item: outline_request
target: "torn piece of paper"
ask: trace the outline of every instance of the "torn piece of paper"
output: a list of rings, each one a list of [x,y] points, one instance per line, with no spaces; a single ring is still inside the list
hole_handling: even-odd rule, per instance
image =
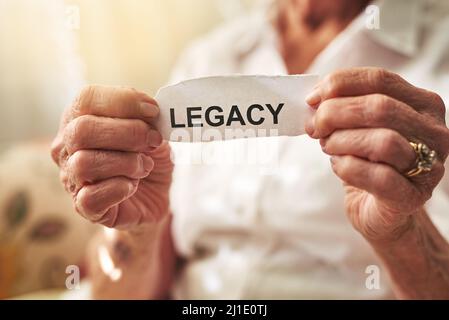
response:
[[[305,98],[318,81],[318,75],[258,76],[239,76],[223,76],[211,77],[188,80],[175,85],[165,87],[160,89],[155,98],[160,108],[160,114],[155,124],[165,140],[184,142],[201,142],[257,137],[284,136],[296,136],[304,133],[304,123],[311,114],[311,110],[305,102]]]

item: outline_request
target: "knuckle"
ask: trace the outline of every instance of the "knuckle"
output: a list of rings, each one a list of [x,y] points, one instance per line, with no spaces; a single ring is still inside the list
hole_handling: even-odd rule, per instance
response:
[[[392,105],[392,100],[388,96],[381,94],[374,94],[370,96],[368,103],[369,107],[367,109],[367,116],[368,120],[377,124],[380,123],[385,123],[389,121],[393,115],[394,109]]]
[[[326,92],[329,97],[334,97],[339,96],[340,92],[341,84],[341,78],[339,73],[338,71],[336,72],[331,73],[324,78],[325,88]]]
[[[92,116],[88,115],[83,115],[73,120],[74,124],[74,129],[79,132],[81,133],[87,131],[92,125]]]
[[[442,107],[446,106],[445,105],[443,98],[437,93],[432,91],[429,91],[429,95],[432,101],[436,102],[434,103]]]
[[[446,112],[446,107],[444,101],[440,95],[434,92],[430,91],[428,92],[429,96],[429,99],[433,108],[437,114],[441,116],[444,120]]]
[[[91,116],[87,115],[82,116],[78,117],[71,121],[67,126],[64,135],[65,144],[70,151],[75,151],[82,147],[84,142],[88,138],[89,130],[92,127],[93,123]]]
[[[401,139],[400,135],[396,132],[388,129],[379,130],[378,134],[377,139],[379,139],[379,143],[376,148],[376,152],[375,161],[381,161],[380,156],[388,157],[394,160],[398,156],[400,145]]]
[[[89,174],[89,169],[92,163],[90,153],[82,150],[83,151],[78,151],[73,154],[69,159],[69,164],[70,170],[75,181],[82,183],[88,179]]]

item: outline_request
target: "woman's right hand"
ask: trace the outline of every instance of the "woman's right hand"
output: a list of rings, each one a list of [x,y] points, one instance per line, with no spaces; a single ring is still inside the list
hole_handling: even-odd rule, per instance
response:
[[[83,89],[74,104],[64,113],[59,131],[52,144],[52,157],[60,168],[60,178],[67,191],[72,194],[75,208],[84,217],[93,222],[120,229],[130,230],[140,226],[157,222],[167,215],[169,210],[169,191],[173,168],[168,143],[162,141],[162,137],[150,124],[158,114],[159,110],[156,101],[145,94],[129,88],[114,87],[90,86]]]

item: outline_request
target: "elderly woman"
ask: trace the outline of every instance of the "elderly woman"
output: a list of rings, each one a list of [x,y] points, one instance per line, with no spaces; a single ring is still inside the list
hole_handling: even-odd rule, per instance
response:
[[[86,219],[110,227],[92,241],[89,259],[92,293],[95,298],[367,298],[449,298],[449,245],[443,234],[449,211],[444,164],[449,152],[449,131],[445,124],[445,105],[440,95],[448,97],[449,10],[446,1],[388,1],[371,5],[367,0],[285,0],[274,3],[275,15],[268,19],[266,12],[255,14],[215,32],[193,46],[181,59],[173,80],[209,75],[234,74],[284,74],[315,73],[326,75],[305,100],[316,112],[305,128],[308,135],[292,138],[279,138],[279,168],[270,175],[245,162],[231,165],[223,163],[182,166],[172,165],[170,146],[150,124],[158,114],[157,102],[145,94],[132,89],[92,86],[84,89],[63,118],[60,130],[54,142],[52,156],[61,169],[61,178],[79,213]],[[208,151],[234,146],[249,148],[258,138],[206,144]]]

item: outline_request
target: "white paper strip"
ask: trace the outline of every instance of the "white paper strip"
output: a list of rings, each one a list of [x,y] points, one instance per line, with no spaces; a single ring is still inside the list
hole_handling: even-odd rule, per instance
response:
[[[188,80],[175,85],[165,87],[160,89],[155,98],[160,108],[160,114],[155,124],[165,140],[171,141],[194,142],[256,137],[279,136],[296,136],[304,133],[304,123],[312,111],[304,101],[306,96],[318,82],[318,75],[262,76],[238,76],[225,76],[211,77]]]

